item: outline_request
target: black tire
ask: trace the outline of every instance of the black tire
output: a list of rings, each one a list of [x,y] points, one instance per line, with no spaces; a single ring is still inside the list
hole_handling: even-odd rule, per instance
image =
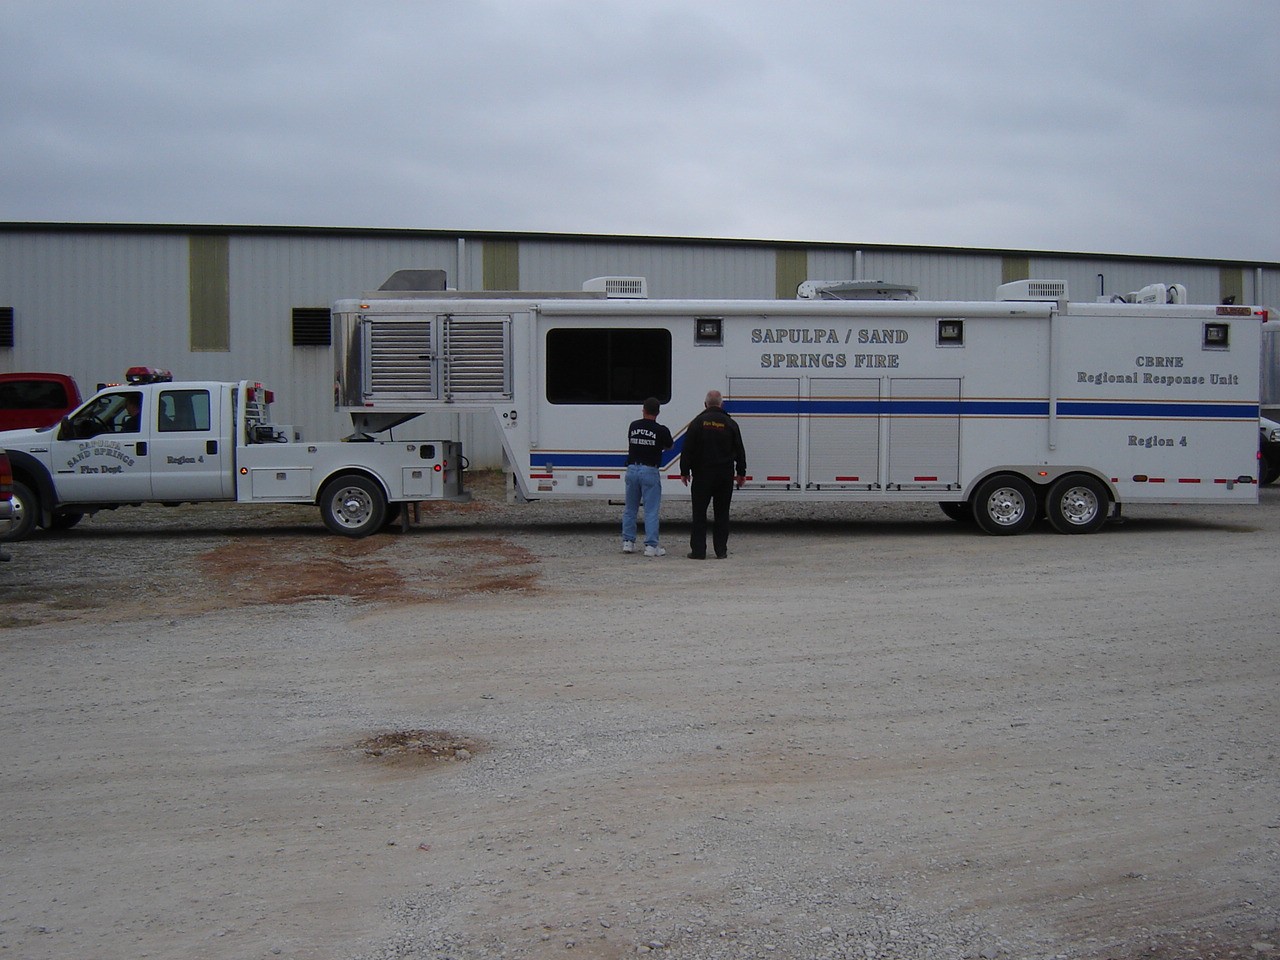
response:
[[[1110,506],[1110,497],[1104,484],[1094,477],[1082,474],[1063,476],[1050,487],[1046,503],[1046,512],[1051,525],[1061,534],[1079,534],[1096,532],[1106,521]]]
[[[85,514],[78,512],[67,512],[65,513],[59,513],[54,515],[51,522],[51,529],[62,530],[70,529],[79,523],[83,518]]]
[[[963,523],[972,522],[974,518],[971,505],[966,501],[939,501],[939,506],[943,513],[951,520]]]
[[[384,529],[393,527],[399,522],[404,510],[404,504],[398,502],[388,504],[385,516],[382,525]]]
[[[12,517],[7,526],[0,534],[0,542],[15,542],[27,539],[34,532],[40,512],[40,504],[32,490],[23,483],[15,480],[12,486]]]
[[[1013,535],[1023,533],[1033,525],[1039,514],[1039,505],[1034,488],[1030,482],[1016,474],[1004,474],[990,477],[979,485],[972,498],[972,511],[974,519],[983,531],[992,535]]]
[[[1260,481],[1262,485],[1267,485],[1274,484],[1280,477],[1280,457],[1269,460],[1265,459],[1261,460]]]
[[[327,483],[320,494],[319,507],[324,524],[331,532],[354,538],[360,538],[371,535],[383,527],[387,509],[387,501],[379,485],[367,477],[351,474],[336,477]]]

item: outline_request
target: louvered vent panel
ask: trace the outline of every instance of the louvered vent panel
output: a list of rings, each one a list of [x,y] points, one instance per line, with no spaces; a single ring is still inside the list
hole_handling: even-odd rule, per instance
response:
[[[331,346],[331,316],[329,308],[319,307],[295,307],[292,311],[292,341],[294,346]]]
[[[433,322],[385,322],[373,323],[370,328],[369,361],[369,394],[378,398],[415,399],[433,399],[436,395],[436,386],[433,375],[432,338]]]
[[[446,393],[453,395],[509,397],[511,393],[508,369],[510,321],[506,318],[494,319],[464,319],[454,317],[448,321],[445,331],[447,367]]]

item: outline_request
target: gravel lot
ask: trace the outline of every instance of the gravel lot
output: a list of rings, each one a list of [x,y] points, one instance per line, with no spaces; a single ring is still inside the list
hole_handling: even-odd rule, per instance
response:
[[[984,537],[929,506],[786,508],[737,502],[729,560],[685,560],[686,503],[668,501],[664,559],[618,553],[616,505],[505,504],[492,477],[480,477],[473,504],[429,509],[417,528],[353,542],[326,535],[314,509],[211,506],[123,510],[8,548],[14,559],[0,568],[4,676],[0,846],[0,956],[31,958],[619,958],[1069,958],[1280,957],[1280,667],[1277,663],[1279,488],[1264,489],[1260,507],[1130,507],[1126,523],[1093,536]]]

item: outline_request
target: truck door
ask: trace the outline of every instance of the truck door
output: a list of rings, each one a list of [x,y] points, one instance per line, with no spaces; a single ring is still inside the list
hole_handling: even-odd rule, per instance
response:
[[[747,457],[749,479],[747,488],[788,489],[799,485],[799,449],[800,445],[799,382],[798,378],[729,378],[725,408],[738,421]]]
[[[123,388],[94,397],[51,433],[50,449],[54,483],[61,503],[128,503],[149,500],[151,492],[150,425],[149,398],[143,390]]]
[[[234,496],[230,444],[224,429],[221,396],[216,391],[228,388],[192,387],[162,388],[156,392],[151,449],[152,497],[157,500],[188,501],[230,499]]]

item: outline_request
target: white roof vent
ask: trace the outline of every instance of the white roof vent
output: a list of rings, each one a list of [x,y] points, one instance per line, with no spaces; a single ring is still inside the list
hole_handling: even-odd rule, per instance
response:
[[[1059,280],[1034,280],[1026,279],[1003,284],[997,288],[996,299],[1003,301],[1064,301],[1069,299],[1067,282]]]
[[[797,287],[797,299],[838,300],[916,300],[917,287],[911,285],[880,281],[842,281],[806,280]]]
[[[595,278],[585,281],[582,288],[584,292],[591,292],[604,293],[607,298],[634,299],[648,299],[646,278],[640,277],[596,277]]]

